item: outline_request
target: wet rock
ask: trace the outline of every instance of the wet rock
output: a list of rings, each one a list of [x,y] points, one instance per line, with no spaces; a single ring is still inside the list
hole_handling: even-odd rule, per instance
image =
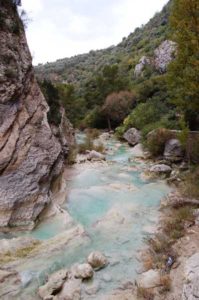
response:
[[[123,136],[123,137],[130,145],[134,146],[139,143],[141,139],[141,135],[140,131],[139,131],[135,128],[131,128],[125,132]]]
[[[110,274],[106,273],[104,274],[103,274],[102,278],[104,282],[111,282],[112,280],[112,278]]]
[[[137,282],[138,286],[145,288],[152,288],[156,287],[160,285],[160,276],[159,271],[150,269],[152,270],[148,270],[150,271],[145,272],[138,276]]]
[[[105,156],[102,154],[94,150],[92,150],[88,155],[88,160],[105,160]]]
[[[176,50],[176,43],[172,41],[168,40],[163,41],[161,44],[154,52],[155,58],[154,60],[155,68],[162,73],[166,72],[168,64],[174,59]]]
[[[92,282],[91,285],[86,286],[85,289],[85,293],[88,295],[94,295],[99,291],[101,287],[99,282]]]
[[[138,144],[132,148],[132,149],[131,153],[133,157],[140,158],[144,158],[146,157],[146,153],[144,152],[142,144],[138,143],[140,144]]]
[[[68,271],[66,270],[61,270],[51,275],[48,280],[46,284],[40,287],[39,286],[38,293],[42,300],[43,299],[53,299],[52,296],[54,296],[58,294],[62,289],[63,285],[66,280],[68,276]]]
[[[173,162],[177,162],[182,160],[184,156],[184,155],[181,143],[180,142],[178,139],[171,139],[167,141],[165,146],[164,155],[165,159],[170,161]]]
[[[171,167],[167,165],[163,164],[159,164],[152,166],[149,170],[149,172],[155,175],[164,175],[168,176],[172,171]]]
[[[28,271],[24,271],[20,273],[20,276],[23,288],[27,287],[32,281],[33,277],[33,276],[32,272]]]
[[[105,188],[109,188],[115,190],[123,190],[136,191],[137,189],[137,187],[132,184],[116,183],[112,183],[106,186],[105,187]]]
[[[182,300],[194,300],[199,299],[199,253],[196,253],[187,260],[185,267],[185,282],[183,287]]]
[[[21,288],[21,282],[19,274],[16,271],[12,270],[0,269],[0,299],[15,299],[15,295],[17,295]]]
[[[72,273],[75,278],[84,279],[89,279],[93,277],[94,273],[93,269],[91,265],[87,263],[83,263],[85,264],[80,264],[73,267],[72,269]]]
[[[62,287],[62,288],[61,292],[57,295],[56,300],[80,300],[81,298],[81,279],[79,279],[71,278],[66,281]]]
[[[108,261],[104,254],[100,253],[102,252],[97,251],[90,253],[90,254],[87,259],[87,262],[95,269],[100,269],[105,267],[108,263]]]

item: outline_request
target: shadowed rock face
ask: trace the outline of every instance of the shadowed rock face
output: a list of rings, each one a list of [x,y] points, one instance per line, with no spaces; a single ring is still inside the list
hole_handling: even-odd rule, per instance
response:
[[[47,204],[51,201],[50,192],[50,184],[54,176],[58,176],[62,168],[64,155],[67,155],[68,147],[68,142],[67,138],[63,138],[60,125],[59,134],[54,135],[48,123],[47,116],[48,106],[36,82],[32,66],[31,56],[28,48],[23,26],[18,16],[15,5],[13,5],[11,0],[4,1],[0,0],[0,93],[0,227],[29,225],[29,227],[33,227],[36,220]]]

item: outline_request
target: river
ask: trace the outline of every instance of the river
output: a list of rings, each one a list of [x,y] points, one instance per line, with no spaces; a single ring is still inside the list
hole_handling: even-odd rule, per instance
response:
[[[147,162],[135,158],[131,147],[126,144],[121,144],[116,139],[112,138],[107,141],[108,151],[106,157],[106,162],[100,163],[88,163],[75,165],[69,170],[71,175],[67,179],[67,196],[62,206],[63,209],[67,210],[73,219],[73,224],[80,224],[86,232],[86,237],[85,242],[75,243],[67,247],[63,247],[59,252],[43,258],[34,262],[30,260],[18,268],[24,279],[24,290],[19,299],[30,299],[34,299],[35,288],[42,283],[46,275],[60,268],[69,267],[75,263],[84,262],[89,253],[94,250],[98,250],[104,253],[108,258],[110,263],[107,267],[100,271],[95,273],[94,280],[83,285],[85,285],[82,299],[99,299],[105,294],[118,287],[123,283],[134,280],[140,267],[140,263],[138,259],[139,253],[144,244],[144,240],[152,233],[158,221],[159,214],[158,211],[161,199],[169,192],[169,188],[165,182],[160,180],[148,180],[142,175],[147,166]],[[34,231],[24,235],[33,237],[43,241],[54,238],[66,229],[62,221],[59,217],[54,217],[36,227]],[[96,292],[95,296],[86,294],[87,287],[96,287]],[[31,277],[31,284],[27,280],[27,276]],[[83,136],[79,136],[79,141],[82,137]]]

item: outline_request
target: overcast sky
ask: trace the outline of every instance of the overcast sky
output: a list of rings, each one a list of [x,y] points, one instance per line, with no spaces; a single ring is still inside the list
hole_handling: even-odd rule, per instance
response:
[[[60,58],[69,57],[78,54],[89,52],[90,50],[101,49],[118,43],[137,27],[145,23],[169,1],[167,0],[22,0],[23,8],[27,11],[31,21],[28,26],[27,33],[28,42],[34,59],[34,64],[54,61]]]

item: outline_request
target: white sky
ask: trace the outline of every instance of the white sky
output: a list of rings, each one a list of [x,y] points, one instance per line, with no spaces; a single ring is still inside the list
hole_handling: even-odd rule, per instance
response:
[[[22,0],[23,8],[27,11],[31,21],[28,26],[27,33],[28,42],[34,59],[34,64],[49,62],[58,59],[88,52],[92,50],[100,49],[115,45],[121,41],[123,37],[127,37],[135,28],[140,26],[145,23],[169,1],[167,0]]]

